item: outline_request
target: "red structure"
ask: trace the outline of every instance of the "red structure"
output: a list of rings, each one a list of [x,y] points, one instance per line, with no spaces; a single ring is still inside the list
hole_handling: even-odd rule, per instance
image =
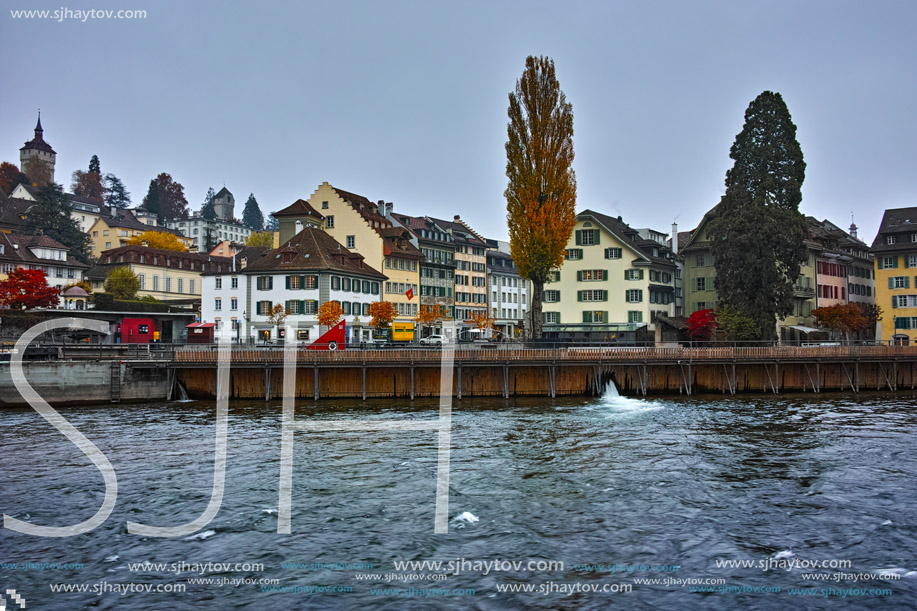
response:
[[[138,344],[148,344],[151,340],[159,338],[158,328],[154,320],[149,318],[123,318],[118,330],[121,343]]]
[[[188,330],[187,340],[189,344],[206,343],[212,343],[214,340],[214,331],[217,323],[198,323],[193,323],[186,326]]]
[[[345,321],[340,321],[308,347],[308,349],[315,350],[344,350],[346,347],[346,325]]]

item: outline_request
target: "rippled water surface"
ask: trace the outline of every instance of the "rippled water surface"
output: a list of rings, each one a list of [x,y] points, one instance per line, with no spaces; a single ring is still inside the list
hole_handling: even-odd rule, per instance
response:
[[[203,512],[210,496],[213,469],[214,405],[201,402],[61,409],[61,413],[106,453],[118,475],[118,503],[107,521],[91,533],[64,539],[39,538],[0,530],[0,563],[83,563],[83,569],[0,569],[0,587],[17,589],[31,609],[603,609],[612,606],[627,609],[912,609],[917,599],[917,396],[877,394],[856,396],[645,399],[457,400],[453,415],[449,534],[433,535],[437,448],[436,432],[319,432],[295,434],[292,535],[277,534],[280,427],[280,404],[235,403],[230,408],[226,493],[218,516],[193,538],[156,539],[127,534],[126,521],[165,526],[190,522]],[[105,495],[101,475],[81,453],[32,410],[0,411],[0,511],[42,525],[67,525],[89,518]],[[299,419],[436,418],[435,401],[301,402],[296,411]],[[564,561],[564,570],[465,570],[442,581],[357,579],[357,574],[396,575],[399,579],[430,570],[395,571],[393,561],[458,560]],[[258,584],[188,584],[195,574],[129,570],[128,564],[145,563],[262,563],[265,571],[209,571],[203,578],[273,579],[300,592],[266,592]],[[716,561],[850,560],[849,569],[717,568]],[[721,579],[732,588],[781,588],[780,592],[693,593],[686,585],[636,584],[634,579]],[[91,593],[100,584],[186,585],[186,593]],[[679,565],[676,572],[582,570],[574,564]],[[373,595],[380,588],[474,590],[473,596]],[[283,568],[282,563],[372,563],[374,570],[319,570]],[[633,586],[630,593],[542,592],[574,586]],[[849,590],[846,595],[791,597],[789,588]],[[49,584],[88,584],[89,593],[51,593]],[[500,593],[496,588],[522,584],[536,587],[532,593]],[[351,592],[305,593],[309,586],[351,587]],[[816,581],[803,575],[821,571],[840,581]],[[852,590],[889,589],[883,596],[855,595]],[[839,573],[860,574],[859,581],[840,580]],[[898,574],[901,580],[881,579],[876,573]]]

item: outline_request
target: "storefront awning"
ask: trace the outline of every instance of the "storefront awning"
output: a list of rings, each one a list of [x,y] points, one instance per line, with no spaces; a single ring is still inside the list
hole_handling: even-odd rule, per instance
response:
[[[211,328],[216,326],[216,323],[193,323],[185,326],[187,327],[185,328]]]

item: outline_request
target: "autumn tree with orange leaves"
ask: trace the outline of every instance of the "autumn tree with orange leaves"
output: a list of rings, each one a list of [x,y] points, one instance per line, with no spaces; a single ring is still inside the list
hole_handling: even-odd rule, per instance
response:
[[[486,312],[479,311],[472,314],[471,319],[472,324],[478,329],[482,331],[489,329],[493,329],[495,320],[495,318],[488,316]]]
[[[441,320],[449,318],[449,315],[445,305],[439,304],[433,305],[422,305],[419,310],[418,314],[413,320],[423,327],[431,327]]]
[[[372,318],[368,326],[379,329],[389,328],[392,324],[398,314],[394,306],[391,302],[381,301],[370,304],[368,312]]]
[[[321,326],[328,327],[332,327],[338,323],[343,317],[343,310],[339,301],[327,301],[320,306],[318,310],[318,321]]]
[[[562,264],[566,247],[575,226],[576,181],[573,167],[573,112],[555,76],[554,62],[549,58],[528,56],[522,77],[517,80],[515,91],[509,94],[507,157],[506,173],[509,181],[505,192],[510,242],[510,252],[521,276],[533,282],[532,312],[532,337],[540,339],[542,332],[542,309],[543,287],[551,271]]]

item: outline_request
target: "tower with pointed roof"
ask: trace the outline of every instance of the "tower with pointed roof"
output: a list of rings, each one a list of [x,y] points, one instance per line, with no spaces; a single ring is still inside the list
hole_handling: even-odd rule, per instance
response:
[[[43,130],[40,119],[40,111],[34,132],[34,136],[32,140],[27,142],[20,150],[20,169],[24,171],[27,161],[33,158],[37,158],[46,163],[49,167],[52,181],[54,180],[54,171],[56,160],[56,153],[52,147],[43,139]]]
[[[224,186],[215,196],[213,200],[214,210],[218,219],[229,222],[233,221],[234,217],[234,198],[231,192]]]

